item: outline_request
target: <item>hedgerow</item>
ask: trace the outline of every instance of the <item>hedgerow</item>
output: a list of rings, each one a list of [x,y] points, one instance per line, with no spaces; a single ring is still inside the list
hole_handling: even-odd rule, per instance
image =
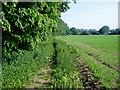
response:
[[[2,73],[3,80],[2,81],[2,88],[27,88],[27,85],[31,83],[33,79],[34,73],[42,67],[46,65],[51,62],[53,53],[53,50],[52,41],[48,41],[50,42],[42,44],[41,45],[35,48],[32,52],[28,51],[24,51],[20,50],[19,52],[14,52],[14,55],[12,56],[15,56],[11,62],[11,63],[9,66],[7,62],[3,62]]]
[[[18,51],[18,49],[23,50],[29,50],[33,49],[36,45],[40,44],[42,41],[46,41],[49,35],[53,35],[55,32],[57,28],[57,23],[60,17],[60,12],[64,12],[69,8],[67,2],[3,2],[2,5],[2,13],[1,11],[2,17],[2,30],[3,38],[2,36],[3,56],[3,60],[7,61],[9,63],[12,57],[12,52],[14,51]]]
[[[24,87],[31,82],[33,75],[33,73],[37,71],[41,67],[48,63],[51,58],[53,52],[52,41],[50,41],[49,37],[54,35],[56,31],[57,27],[57,23],[61,15],[60,13],[63,12],[67,11],[68,8],[69,10],[68,2],[2,2],[2,13],[1,11],[2,19],[0,21],[2,24],[2,63],[3,61],[2,68],[3,66],[2,71],[3,76],[2,85],[3,88],[17,88]]]

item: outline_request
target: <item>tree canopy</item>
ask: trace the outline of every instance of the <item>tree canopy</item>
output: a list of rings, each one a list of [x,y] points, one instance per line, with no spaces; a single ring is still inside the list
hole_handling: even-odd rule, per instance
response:
[[[11,54],[13,51],[22,50],[28,50],[32,49],[37,45],[41,43],[43,41],[47,41],[47,39],[49,35],[53,35],[56,32],[57,28],[57,24],[59,19],[61,15],[61,12],[64,12],[68,10],[69,9],[68,2],[3,2],[2,5],[2,30],[3,38],[2,36],[3,55],[3,59],[4,57],[9,58],[11,58]]]
[[[99,31],[100,34],[107,34],[105,35],[109,34],[110,28],[109,27],[105,25],[105,26],[102,27]]]
[[[85,30],[80,34],[83,35],[89,35],[91,33],[87,30]]]
[[[113,35],[120,34],[120,28],[116,28],[118,29],[114,29],[110,30],[110,31],[109,35]]]
[[[70,33],[70,31],[68,25],[61,19],[59,19],[58,22],[57,26],[58,24],[57,29],[57,31],[56,29],[55,35],[69,35]]]
[[[71,27],[73,28],[70,28],[70,31],[72,35],[78,35],[79,33],[78,29],[74,28],[76,27]]]

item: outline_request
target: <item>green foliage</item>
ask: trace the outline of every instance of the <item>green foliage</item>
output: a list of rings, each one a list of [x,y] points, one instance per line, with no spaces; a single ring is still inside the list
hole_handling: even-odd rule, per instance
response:
[[[99,35],[99,32],[95,29],[78,29],[81,36],[82,35],[90,35],[88,34],[93,35]]]
[[[2,75],[3,73],[3,80],[2,84],[3,88],[19,88],[26,87],[27,84],[32,81],[33,73],[37,71],[38,69],[44,65],[49,63],[51,61],[53,52],[52,41],[48,38],[55,32],[57,28],[57,23],[61,15],[60,13],[63,12],[67,11],[68,8],[69,10],[68,2],[3,2],[2,5],[2,13],[1,11],[2,19],[0,21],[2,24],[2,50],[3,70]]]
[[[35,81],[35,83],[42,83],[39,81]]]
[[[102,27],[99,31],[100,34],[109,34],[110,28],[109,27],[105,25],[105,26]]]
[[[83,35],[89,35],[91,33],[89,31],[85,30],[80,34]]]
[[[54,64],[53,68],[55,69],[52,75],[53,75],[52,78],[52,83],[51,87],[56,88],[80,88],[82,87],[82,83],[79,80],[79,71],[77,67],[76,66],[77,64],[75,60],[74,59],[74,54],[72,54],[74,51],[71,46],[69,46],[64,42],[57,40],[55,40],[54,47],[55,45],[56,58],[54,60]]]
[[[120,28],[116,28],[118,29],[114,29],[110,30],[109,36],[110,35],[116,35],[120,34]]]
[[[61,11],[59,12],[64,12],[68,10],[69,9],[71,8],[68,6],[69,5],[67,4],[71,2],[61,2],[63,3],[61,4],[59,10]]]
[[[69,35],[70,33],[69,28],[65,22],[61,19],[59,19],[58,24],[58,26],[56,32],[53,34],[58,35]]]
[[[57,23],[60,16],[60,12],[62,12],[66,11],[69,7],[68,8],[68,3],[62,2],[25,2],[27,3],[21,2],[6,2],[2,3],[2,24],[2,31],[3,37],[2,41],[3,49],[3,58],[8,62],[11,60],[12,56],[12,52],[14,51],[18,51],[19,49],[23,50],[27,50],[34,49],[35,46],[39,44],[43,41],[47,40],[48,35],[51,35],[56,31],[57,27]]]
[[[99,32],[95,29],[90,29],[88,30],[91,35],[99,35]]]
[[[70,35],[71,33],[69,29],[66,30],[66,35]],[[68,28],[69,28],[69,27],[68,26]]]
[[[71,34],[74,35],[78,35],[79,33],[78,29],[74,28],[76,27],[71,27],[73,28],[70,28]]]
[[[120,28],[116,28],[118,29],[115,29],[115,33],[118,34],[120,34]]]
[[[14,58],[11,58],[14,60],[12,60],[10,65],[9,66],[7,62],[3,62],[2,71],[2,78],[3,76],[2,84],[2,88],[24,88],[30,83],[31,83],[35,72],[45,65],[49,63],[52,59],[53,49],[52,42],[53,41],[49,40],[51,42],[46,43],[42,43],[42,44],[35,48],[34,49],[34,50],[30,52],[31,51],[27,51],[19,50],[18,54],[17,52],[14,52]]]

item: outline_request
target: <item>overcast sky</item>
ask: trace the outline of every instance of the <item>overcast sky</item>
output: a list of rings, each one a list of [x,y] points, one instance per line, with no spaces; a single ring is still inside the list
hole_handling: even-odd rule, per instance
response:
[[[61,14],[63,15],[62,16],[61,18],[67,23],[70,28],[73,27],[75,27],[81,29],[81,28],[88,29],[95,29],[99,30],[102,26],[107,25],[111,28],[109,29],[117,28],[118,26],[118,1],[120,0],[77,0],[77,3],[70,2],[72,3],[68,4],[70,5],[70,9],[66,12]]]

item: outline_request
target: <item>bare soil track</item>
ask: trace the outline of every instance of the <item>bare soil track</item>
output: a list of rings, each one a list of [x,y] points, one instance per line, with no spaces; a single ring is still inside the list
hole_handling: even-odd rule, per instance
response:
[[[43,68],[38,71],[35,76],[33,82],[29,87],[30,88],[35,88],[40,86],[44,86],[42,87],[40,88],[46,88],[48,86],[46,84],[51,82],[50,74],[48,72],[53,70],[49,67],[45,67],[47,68]],[[44,75],[39,75],[40,73],[44,73]],[[46,79],[46,77],[47,77],[47,78]]]
[[[80,69],[80,73],[83,75],[79,78],[83,81],[83,87],[86,89],[91,89],[95,90],[100,89],[105,89],[105,88],[99,80],[98,78],[93,75],[94,74],[84,62],[85,61],[83,61],[78,58],[76,58],[76,60],[79,64],[78,68],[79,66],[81,70]]]

